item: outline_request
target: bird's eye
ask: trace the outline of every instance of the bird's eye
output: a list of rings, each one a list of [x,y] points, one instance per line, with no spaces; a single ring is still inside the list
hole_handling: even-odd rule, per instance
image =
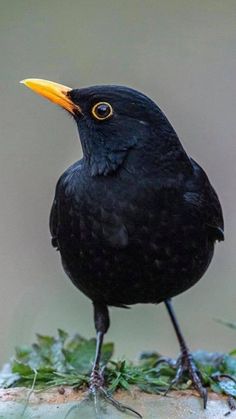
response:
[[[93,106],[92,110],[92,114],[96,119],[100,120],[104,120],[109,118],[112,116],[113,112],[112,106],[109,103],[105,102],[100,102]]]

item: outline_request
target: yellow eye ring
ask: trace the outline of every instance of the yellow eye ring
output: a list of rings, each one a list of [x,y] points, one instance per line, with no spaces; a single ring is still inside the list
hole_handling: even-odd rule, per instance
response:
[[[96,120],[105,120],[109,118],[113,115],[113,110],[111,105],[107,102],[99,102],[95,104],[92,109],[92,114]]]

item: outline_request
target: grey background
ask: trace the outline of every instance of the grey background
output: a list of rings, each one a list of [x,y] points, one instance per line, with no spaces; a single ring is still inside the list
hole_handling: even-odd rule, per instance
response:
[[[236,333],[216,323],[213,318],[236,320],[235,297],[236,290],[235,271],[236,220],[235,207],[236,148],[235,142],[236,79],[236,1],[154,0],[84,1],[80,0],[58,1],[0,0],[0,7],[0,181],[0,276],[1,286],[0,301],[1,335],[0,355],[2,364],[13,352],[14,346],[32,341],[36,332],[54,334],[58,326],[72,333],[78,331],[88,337],[94,335],[91,303],[67,279],[61,268],[59,256],[51,247],[48,226],[48,217],[57,179],[66,167],[82,155],[74,122],[60,109],[32,93],[18,82],[25,77],[38,77],[60,82],[73,87],[104,83],[126,84],[145,92],[155,100],[170,119],[189,154],[199,161],[206,170],[222,201],[226,225],[226,242],[217,246],[214,260],[204,278],[193,288],[175,299],[175,308],[191,349],[204,348],[208,350],[230,350],[236,346]],[[163,305],[155,306],[139,305],[129,310],[111,309],[112,324],[106,339],[116,342],[116,355],[134,357],[142,350],[156,350],[172,356],[178,352],[176,339]]]

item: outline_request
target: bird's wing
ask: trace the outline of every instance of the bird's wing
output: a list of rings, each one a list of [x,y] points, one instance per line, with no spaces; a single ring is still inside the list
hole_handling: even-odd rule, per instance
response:
[[[81,165],[79,160],[67,169],[61,176],[58,181],[56,187],[55,195],[52,206],[49,219],[49,226],[51,234],[52,239],[51,240],[53,247],[59,249],[59,236],[62,235],[66,237],[70,232],[70,228],[72,223],[71,218],[71,206],[70,191],[78,181],[79,174]],[[78,219],[78,213],[77,215],[77,221]]]
[[[191,160],[193,165],[195,176],[195,182],[190,184],[187,190],[184,195],[184,199],[197,210],[198,214],[202,218],[202,222],[206,225],[209,236],[212,240],[216,240],[220,241],[224,240],[224,225],[222,209],[217,195],[215,191],[211,185],[206,174],[202,168],[192,159]]]
[[[52,246],[58,249],[57,230],[58,221],[57,206],[57,198],[55,197],[53,201],[49,219],[49,225],[51,236],[51,240]]]

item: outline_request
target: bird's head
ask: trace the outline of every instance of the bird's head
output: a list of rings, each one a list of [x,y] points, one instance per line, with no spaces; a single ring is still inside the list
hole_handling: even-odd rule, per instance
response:
[[[37,79],[26,79],[21,82],[44,97],[61,106],[73,115],[78,127],[81,142],[85,159],[90,166],[92,176],[110,174],[117,170],[127,157],[131,150],[139,150],[143,154],[147,153],[151,155],[160,152],[163,147],[167,150],[167,144],[178,141],[176,134],[167,119],[155,103],[149,98],[136,90],[121,86],[105,85],[88,87],[79,89],[72,89],[63,85],[45,80]]]

